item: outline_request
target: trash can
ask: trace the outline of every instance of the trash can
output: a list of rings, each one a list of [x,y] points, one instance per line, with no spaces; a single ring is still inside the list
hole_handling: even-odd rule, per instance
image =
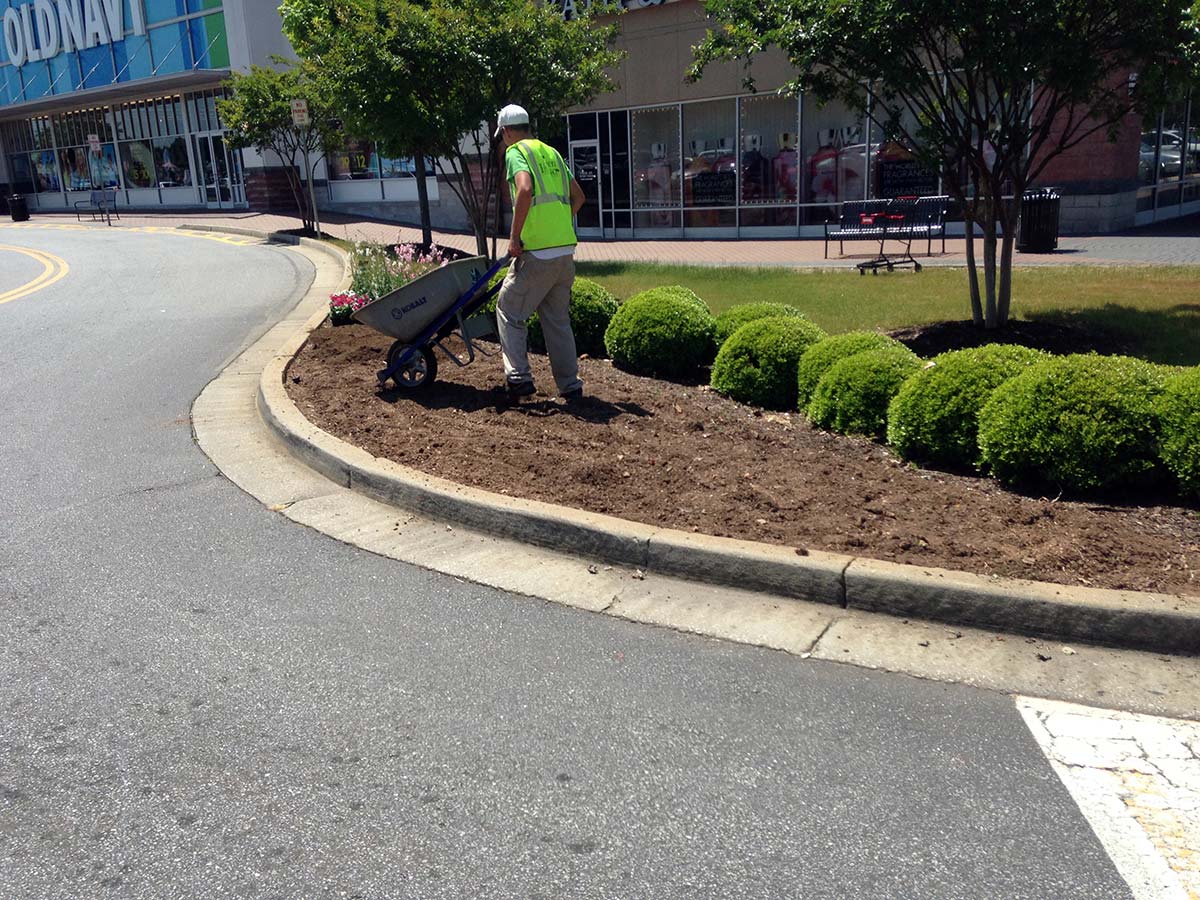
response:
[[[9,211],[12,221],[17,222],[26,221],[30,218],[26,199],[21,195],[13,195],[8,198]]]
[[[1048,188],[1025,192],[1022,198],[1017,250],[1021,252],[1046,253],[1056,250],[1058,243],[1060,205],[1060,196],[1056,189]]]

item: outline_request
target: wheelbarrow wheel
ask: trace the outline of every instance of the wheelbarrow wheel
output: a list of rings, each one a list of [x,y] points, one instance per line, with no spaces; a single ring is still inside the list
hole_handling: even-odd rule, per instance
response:
[[[437,370],[437,359],[430,347],[422,347],[418,353],[401,369],[393,373],[392,379],[398,388],[406,390],[418,390],[426,388],[436,380]],[[389,350],[387,359],[389,369],[401,355],[410,346],[398,340]]]

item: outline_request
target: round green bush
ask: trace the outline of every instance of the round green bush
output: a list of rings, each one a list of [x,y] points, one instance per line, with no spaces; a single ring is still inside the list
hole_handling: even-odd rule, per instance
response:
[[[726,310],[716,317],[716,339],[718,346],[723,345],[728,338],[742,326],[752,321],[771,317],[788,316],[800,318],[806,318],[799,309],[788,304],[771,302],[754,302],[737,305]]]
[[[605,332],[604,339],[606,350],[617,365],[634,373],[673,377],[691,376],[698,369],[712,362],[715,354],[715,319],[698,298],[694,301],[682,295],[674,288],[656,288],[635,295],[619,306]]]
[[[1158,399],[1156,408],[1160,419],[1160,459],[1169,471],[1177,478],[1181,491],[1186,495],[1200,496],[1200,367],[1186,370],[1167,379],[1163,393]]]
[[[978,438],[982,462],[999,479],[1010,484],[1057,486],[1060,490],[1087,492],[1120,486],[1140,486],[1153,479],[1158,470],[1156,404],[1166,379],[1155,366],[1134,358],[1074,355],[1049,358],[1027,369],[996,390],[980,412]]]
[[[607,327],[618,307],[618,303],[614,295],[596,282],[583,278],[576,278],[571,290],[570,317],[578,353],[600,358],[605,355],[604,336]],[[545,338],[536,312],[528,321],[528,335],[529,347],[536,352],[546,352]]]
[[[824,332],[805,317],[779,316],[753,320],[742,326],[725,341],[717,355],[712,369],[711,386],[717,391],[738,401],[772,409],[794,409],[796,405],[796,367],[800,358],[808,348],[824,337]]]
[[[894,339],[876,332],[853,331],[827,337],[808,349],[800,359],[797,371],[797,399],[801,408],[807,406],[821,377],[838,361],[868,350],[894,348],[903,349],[903,345]]]
[[[885,432],[888,405],[905,380],[922,366],[921,359],[905,347],[889,347],[866,351],[838,360],[820,379],[807,408],[808,417],[818,427],[844,434],[861,434],[882,438]]]
[[[658,287],[650,290],[660,295],[668,295],[697,305],[707,313],[711,313],[708,304],[694,291],[689,288],[679,285],[671,285]],[[642,293],[648,293],[651,291],[646,291]]]
[[[931,363],[911,376],[893,399],[888,410],[887,441],[906,459],[945,467],[964,468],[977,465],[979,456],[977,435],[979,411],[1001,384],[1044,358],[1045,354],[1019,345],[989,344],[979,347],[946,352],[935,357]]]

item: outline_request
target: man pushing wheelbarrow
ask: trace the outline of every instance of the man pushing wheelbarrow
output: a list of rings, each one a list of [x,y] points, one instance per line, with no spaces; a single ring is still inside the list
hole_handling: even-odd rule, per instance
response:
[[[499,293],[496,316],[508,394],[515,398],[534,394],[535,387],[528,359],[527,322],[534,312],[538,314],[558,392],[568,400],[582,398],[583,386],[578,374],[578,360],[569,311],[571,290],[575,275],[574,252],[577,241],[572,220],[586,200],[583,192],[558,151],[532,137],[527,110],[510,104],[499,111],[496,137],[501,138],[505,151],[506,175],[512,199],[513,212],[508,253],[513,258]]]

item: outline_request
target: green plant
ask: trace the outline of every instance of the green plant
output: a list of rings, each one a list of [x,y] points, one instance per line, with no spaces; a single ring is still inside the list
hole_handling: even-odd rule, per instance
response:
[[[998,389],[980,411],[978,439],[983,465],[1005,483],[1054,486],[1067,491],[1082,492],[1142,484],[1152,480],[1158,468],[1155,404],[1166,380],[1161,371],[1149,363],[1128,357],[1106,357],[1095,355],[1075,355],[1044,360],[1011,379]]]
[[[741,326],[721,346],[712,368],[711,385],[715,390],[738,401],[773,409],[793,409],[796,405],[796,366],[805,350],[824,337],[824,332],[806,318],[786,315],[755,319]]]
[[[570,318],[578,353],[600,358],[605,355],[604,335],[608,325],[618,308],[618,302],[612,294],[595,282],[584,278],[577,278],[572,286],[570,305]],[[536,312],[528,322],[528,332],[529,348],[537,352],[545,352],[545,338]]]
[[[1163,393],[1159,398],[1156,408],[1160,421],[1160,460],[1177,479],[1182,493],[1200,497],[1200,367],[1186,370],[1167,379]]]
[[[697,305],[711,315],[711,311],[708,305],[696,292],[689,288],[678,284],[662,286],[653,289],[663,296],[671,296]]]
[[[363,241],[354,243],[350,253],[351,291],[375,300],[444,264],[445,260],[440,250],[435,246],[427,254],[411,244],[388,245],[376,242]]]
[[[742,304],[728,309],[718,315],[716,321],[716,338],[718,346],[723,345],[728,338],[742,326],[752,321],[769,317],[790,316],[806,318],[797,307],[784,303],[762,301]]]
[[[820,379],[807,408],[808,417],[818,427],[845,434],[863,434],[882,439],[885,432],[888,405],[905,380],[922,366],[920,359],[905,347],[889,347],[867,351],[839,360]]]
[[[797,400],[802,409],[808,404],[821,377],[838,361],[868,350],[904,347],[898,341],[880,333],[865,331],[854,331],[827,337],[809,348],[802,356],[797,367]]]
[[[698,298],[689,299],[676,288],[655,288],[638,294],[621,304],[606,329],[604,339],[607,351],[616,364],[635,373],[678,377],[692,374],[699,368],[712,362],[715,352],[715,320]]]
[[[965,468],[977,465],[979,456],[977,435],[979,411],[1001,384],[1044,358],[1045,354],[1017,345],[989,344],[984,346],[944,353],[907,379],[891,402],[888,413],[887,440],[904,458],[941,466]]]

